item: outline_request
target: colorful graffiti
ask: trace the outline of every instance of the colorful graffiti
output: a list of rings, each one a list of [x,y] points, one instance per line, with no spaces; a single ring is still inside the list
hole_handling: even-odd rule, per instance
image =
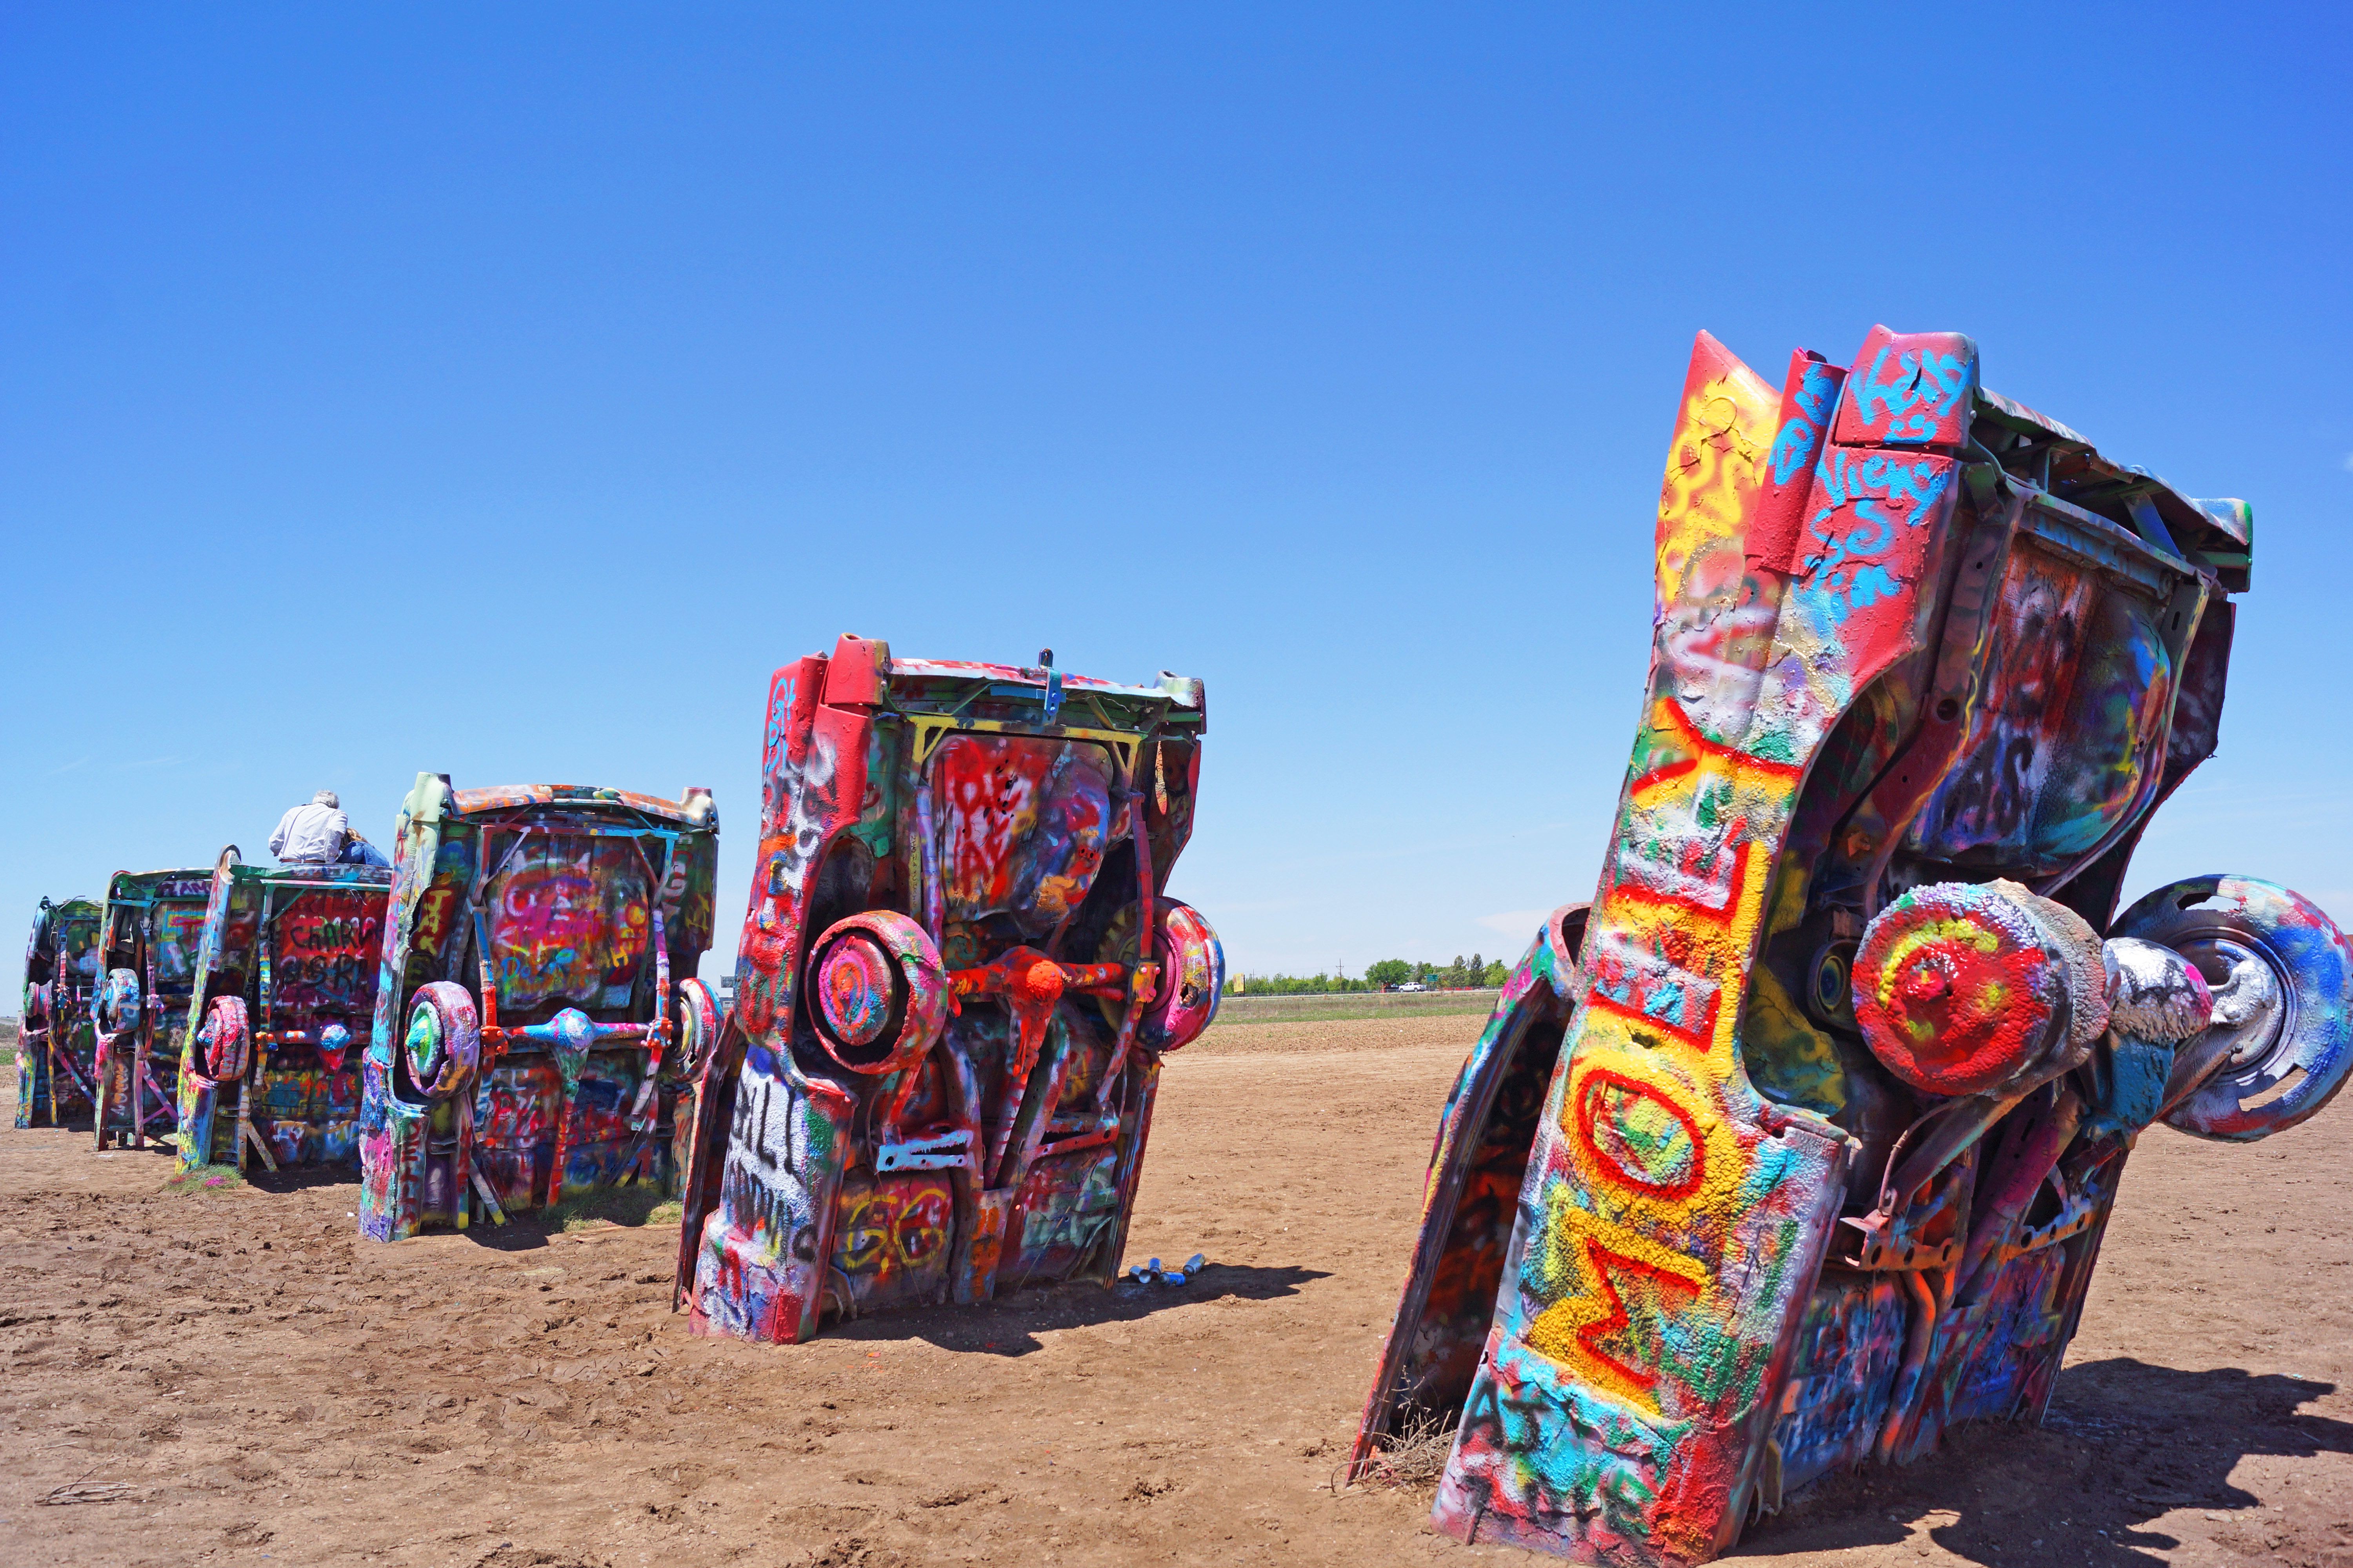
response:
[[[87,1003],[94,1047],[91,1073],[93,1140],[101,1150],[112,1143],[142,1148],[149,1138],[169,1137],[174,1125],[174,1095],[164,1086],[181,1057],[185,1036],[185,1003],[192,989],[210,878],[199,870],[117,872],[110,880],[92,951],[99,977]]]
[[[1109,822],[1113,766],[1103,748],[1029,737],[955,735],[942,743],[934,761],[945,901],[954,917],[967,921],[1002,911],[1036,931],[1048,930],[1073,911],[1100,868]]]
[[[440,775],[420,773],[396,826],[391,892],[377,949],[380,977],[362,1079],[362,1234],[390,1242],[429,1226],[466,1226],[626,1183],[671,1190],[694,1141],[677,1116],[700,1116],[719,1016],[712,992],[693,973],[710,940],[719,821],[708,790],[690,790],[679,800],[578,785],[524,785],[455,792]]]
[[[100,979],[99,942],[100,905],[84,898],[54,902],[45,898],[38,907],[26,948],[21,1004],[15,1125],[20,1129],[43,1124],[58,1126],[91,1111],[96,1103],[97,1036],[91,1010]]]
[[[268,1167],[344,1163],[356,1158],[362,1079],[350,1044],[367,1030],[375,1008],[383,930],[392,874],[384,868],[353,865],[259,866],[244,864],[232,846],[217,861],[205,904],[194,908],[196,934],[182,1032],[195,1046],[178,1060],[175,1094],[177,1163],[183,1173],[212,1163],[233,1163],[242,1171],[256,1158]]]
[[[650,919],[645,864],[633,845],[622,841],[536,836],[522,846],[500,879],[496,900],[490,905],[489,935],[496,957],[494,976],[501,1006],[521,1010],[560,999],[593,1007],[624,1005],[650,946]]]
[[[1426,1186],[1422,1234],[1355,1450],[1359,1471],[1393,1438],[1441,1420],[1456,1436],[1432,1514],[1440,1531],[1611,1563],[1696,1563],[1725,1550],[1782,1491],[1841,1465],[1926,1454],[1952,1422],[2037,1414],[2055,1375],[2125,1152],[2155,1119],[2214,1136],[2231,1113],[2200,1121],[2200,1091],[2242,1115],[2297,1063],[2326,1064],[2314,1097],[2254,1131],[2291,1124],[2345,1077],[2347,947],[2316,910],[2266,885],[2228,880],[2183,924],[2147,902],[2110,923],[2137,826],[2212,748],[2230,625],[2220,587],[2243,579],[2246,508],[2190,501],[1981,386],[1968,338],[1877,330],[1848,372],[1799,350],[1778,395],[1704,333],[1694,347],[1660,497],[1651,688],[1597,897],[1578,929],[1565,910],[1536,939],[1448,1100]],[[2316,1021],[2295,1045],[2277,1040],[2290,992]]]
[[[277,932],[280,952],[274,962],[275,1005],[311,1017],[355,1020],[371,1015],[381,946],[384,897],[381,888],[364,891],[310,891],[279,918]]]
[[[1052,668],[893,660],[885,644],[844,637],[832,652],[777,670],[765,709],[762,837],[739,955],[737,1034],[704,1071],[677,1280],[698,1331],[786,1343],[810,1338],[828,1318],[946,1299],[967,1304],[1033,1282],[1115,1276],[1163,1056],[1208,1026],[1224,980],[1222,953],[1207,921],[1162,890],[1189,830],[1203,720],[1199,682],[1167,677],[1155,688],[1078,680]]]

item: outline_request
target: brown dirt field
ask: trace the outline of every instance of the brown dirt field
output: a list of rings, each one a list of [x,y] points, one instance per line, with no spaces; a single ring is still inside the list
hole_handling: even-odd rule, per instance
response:
[[[788,1564],[1544,1562],[1504,1548],[1464,1549],[1428,1532],[1428,1491],[1329,1490],[1396,1297],[1439,1103],[1479,1020],[1461,1017],[1228,1026],[1169,1063],[1130,1256],[1208,1254],[1216,1265],[1191,1289],[1129,1297],[1085,1287],[855,1322],[792,1350],[692,1339],[665,1304],[674,1228],[605,1225],[555,1235],[527,1225],[376,1247],[356,1242],[350,1182],[167,1195],[161,1155],[94,1155],[84,1134],[0,1130],[1,1563],[367,1563],[481,1565]],[[2045,1429],[1982,1428],[1912,1470],[1835,1479],[1751,1532],[1740,1554],[1880,1565],[1957,1558],[1994,1565],[2274,1560],[2311,1568],[2353,1563],[2353,1210],[2342,1194],[2353,1115],[2345,1106],[2259,1149],[2215,1147],[2158,1130],[2134,1159],[2085,1320]],[[107,1500],[49,1507],[38,1500],[70,1483],[121,1488]]]

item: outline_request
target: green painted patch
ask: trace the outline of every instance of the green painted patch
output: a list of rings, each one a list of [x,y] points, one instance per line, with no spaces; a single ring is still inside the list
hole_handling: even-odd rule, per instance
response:
[[[676,1199],[665,1199],[657,1186],[630,1185],[599,1189],[572,1196],[540,1212],[539,1219],[549,1229],[572,1233],[606,1224],[631,1226],[675,1225],[682,1221],[683,1205]]]
[[[210,1192],[236,1190],[246,1185],[245,1179],[232,1164],[210,1164],[171,1178],[164,1184],[164,1193],[174,1195],[192,1195]]]

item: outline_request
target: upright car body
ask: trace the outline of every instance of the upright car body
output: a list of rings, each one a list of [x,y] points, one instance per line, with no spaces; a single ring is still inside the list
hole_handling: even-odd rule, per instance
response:
[[[458,791],[441,775],[422,773],[400,812],[372,1029],[363,1070],[361,1232],[375,1240],[397,1240],[427,1225],[459,1226],[620,1183],[675,1186],[674,1108],[679,1084],[718,1034],[716,1002],[694,973],[711,941],[718,819],[709,790],[691,789],[678,801],[590,786],[533,785]]]
[[[1405,1431],[1456,1427],[1433,1518],[1443,1532],[1620,1563],[1696,1563],[1727,1548],[1751,1514],[1832,1468],[1924,1456],[1956,1422],[2039,1418],[2076,1323],[2126,1152],[2151,1121],[2224,1140],[2254,1139],[2310,1117],[2346,1078],[2353,950],[2319,910],[2283,888],[2232,876],[2174,884],[2116,912],[2129,858],[2153,811],[2216,746],[2236,607],[2249,583],[2252,513],[2239,501],[2193,501],[2054,421],[1982,388],[1970,339],[1879,330],[1849,371],[1800,351],[1778,393],[1703,333],[1687,376],[1657,514],[1655,633],[1649,694],[1598,892],[1554,915],[1520,964],[1440,1116],[1419,1245],[1356,1449],[1360,1469]]]
[[[27,943],[21,1009],[16,1126],[63,1125],[67,1117],[90,1114],[96,1099],[96,1029],[91,1009],[101,978],[97,942],[100,905],[83,897],[58,901],[41,900]]]
[[[211,876],[206,869],[118,872],[111,879],[100,915],[98,942],[102,976],[90,1005],[95,1045],[94,1136],[99,1148],[119,1143],[136,1148],[172,1131],[175,1121],[174,1097],[168,1085],[175,1079]]]
[[[1207,1027],[1222,984],[1223,955],[1207,921],[1163,890],[1192,826],[1205,710],[1200,682],[1165,674],[1156,686],[1114,686],[1052,669],[894,658],[884,642],[843,637],[832,651],[780,668],[771,683],[764,742],[761,841],[740,951],[733,1027],[705,1073],[702,1132],[688,1186],[680,1268],[697,1331],[789,1343],[812,1336],[826,1318],[932,1302],[983,1300],[1024,1283],[1112,1279],[1124,1246],[1163,1058]]]
[[[184,1030],[192,1046],[180,1058],[176,1099],[180,1167],[184,1173],[212,1163],[234,1163],[240,1171],[255,1157],[269,1168],[357,1161],[361,1055],[373,1026],[391,869],[356,865],[257,865],[243,863],[235,846],[224,849],[211,879]]]

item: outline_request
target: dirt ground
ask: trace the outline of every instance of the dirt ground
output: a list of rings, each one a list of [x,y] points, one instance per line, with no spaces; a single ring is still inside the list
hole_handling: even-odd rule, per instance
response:
[[[1330,1490],[1395,1301],[1440,1100],[1479,1020],[1459,1017],[1225,1026],[1168,1065],[1129,1256],[1214,1260],[1192,1288],[1133,1295],[1084,1287],[856,1322],[794,1349],[691,1339],[666,1304],[675,1227],[599,1224],[569,1234],[526,1225],[374,1247],[356,1241],[349,1181],[166,1194],[162,1155],[92,1153],[85,1133],[0,1131],[0,1563],[363,1563],[490,1565],[1293,1563],[1545,1562],[1505,1548],[1466,1549],[1429,1533],[1427,1491]],[[2353,1567],[2353,1206],[2345,1194],[2353,1107],[2256,1148],[2214,1147],[2158,1129],[2133,1159],[2084,1321],[2045,1429],[1983,1428],[1913,1469],[1834,1479],[1752,1531],[1739,1554],[1864,1565],[1958,1559],[1991,1565],[2264,1560]],[[90,1502],[41,1501],[74,1484]]]

